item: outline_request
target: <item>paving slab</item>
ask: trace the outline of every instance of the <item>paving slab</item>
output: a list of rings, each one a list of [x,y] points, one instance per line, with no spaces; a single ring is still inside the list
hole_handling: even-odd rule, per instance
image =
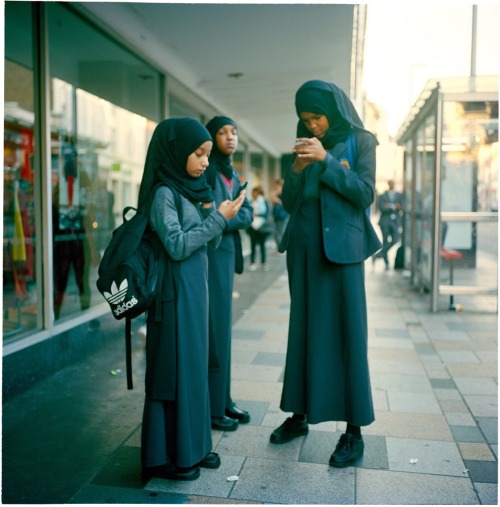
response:
[[[409,393],[396,391],[396,392],[391,391],[387,393],[390,412],[408,412],[430,414],[442,414],[441,408],[434,394],[435,393]]]
[[[498,444],[498,417],[478,417],[476,418],[479,427],[481,431],[485,436],[487,440],[490,444]]]
[[[356,490],[356,503],[360,505],[473,505],[479,503],[478,497],[469,478],[463,478],[411,473],[360,469],[357,471]]]
[[[496,417],[498,413],[498,397],[495,395],[465,395],[464,399],[468,406],[472,414],[476,417]]]
[[[239,364],[235,367],[232,368],[232,381],[243,380],[254,381],[252,380],[258,379],[262,382],[278,382],[282,372],[282,367],[268,366],[252,362],[251,364]]]
[[[453,437],[456,442],[472,442],[481,443],[486,441],[483,434],[477,426],[472,427],[470,426],[450,426]]]
[[[237,482],[231,494],[231,498],[243,500],[255,500],[267,503],[294,504],[355,504],[355,468],[337,469],[324,465],[305,463],[279,462],[281,461],[248,458],[245,462],[241,475],[241,479]]]
[[[476,422],[472,415],[468,413],[460,412],[453,412],[447,411],[443,409],[448,425],[461,426],[469,426],[473,427],[476,426]]]
[[[149,481],[145,487],[147,491],[153,492],[174,493],[188,495],[198,495],[219,498],[228,498],[234,487],[234,483],[227,480],[230,476],[238,476],[241,474],[245,457],[241,456],[225,456],[221,455],[221,466],[217,469],[202,469],[200,478],[194,481],[176,481],[154,478]]]
[[[488,445],[480,443],[470,443],[464,442],[462,443],[458,443],[458,447],[463,459],[469,461],[473,460],[478,461],[495,461],[495,457],[491,451]]]
[[[469,476],[474,482],[489,483],[497,483],[498,479],[498,463],[494,461],[465,460],[465,464],[467,468]]]
[[[448,442],[424,440],[407,439],[388,437],[386,441],[389,466],[389,470],[401,471],[415,473],[441,475],[463,477],[466,469],[459,451],[455,442]]]
[[[498,488],[497,484],[486,483],[482,483],[476,482],[478,483],[474,483],[481,504],[486,505],[498,505]]]
[[[301,437],[285,444],[273,444],[269,441],[272,430],[266,427],[258,427],[247,425],[241,425],[236,432],[226,432],[214,450],[222,455],[232,455],[252,457],[286,461],[297,461],[303,441],[305,437]]]
[[[413,361],[408,361],[401,359],[402,360],[397,360],[386,358],[374,357],[370,353],[369,359],[370,371],[372,375],[376,373],[398,374],[405,375],[425,375],[425,369],[418,359],[414,359]]]
[[[409,375],[386,372],[373,372],[371,375],[371,379],[372,387],[387,390],[418,393],[432,393],[432,387],[429,380],[425,374],[419,375]]]
[[[454,379],[455,384],[459,390],[463,395],[496,395],[498,391],[498,384],[491,378],[465,377],[455,376]]]
[[[403,413],[391,412],[381,412],[376,415],[374,423],[367,427],[363,428],[363,434],[368,435],[378,435],[390,437],[414,438],[428,440],[432,440],[453,441],[453,436],[444,416],[432,414]]]

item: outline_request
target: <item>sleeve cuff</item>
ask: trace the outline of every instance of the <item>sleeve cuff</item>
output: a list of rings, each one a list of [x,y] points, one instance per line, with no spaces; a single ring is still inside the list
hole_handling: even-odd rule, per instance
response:
[[[334,159],[332,155],[328,152],[327,153],[325,157],[321,163],[320,163],[323,168],[326,169],[333,160]]]

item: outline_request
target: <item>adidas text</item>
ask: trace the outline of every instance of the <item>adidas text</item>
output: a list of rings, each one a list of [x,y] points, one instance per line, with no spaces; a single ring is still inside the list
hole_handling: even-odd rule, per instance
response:
[[[118,316],[124,312],[134,307],[138,302],[138,301],[133,295],[132,298],[128,301],[124,302],[124,303],[117,306],[112,312],[116,315],[114,316]]]

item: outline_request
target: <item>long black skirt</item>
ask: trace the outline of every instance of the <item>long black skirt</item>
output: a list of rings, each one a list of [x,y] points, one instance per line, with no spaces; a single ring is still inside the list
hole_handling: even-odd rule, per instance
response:
[[[142,434],[142,466],[159,466],[170,462],[180,467],[189,467],[198,463],[211,451],[212,445],[208,380],[208,266],[206,250],[200,249],[184,261],[175,263],[174,276],[176,287],[176,330],[174,355],[176,363],[175,400],[166,401],[146,396],[143,415]],[[148,340],[150,333],[161,333],[165,321],[157,325],[152,318],[148,323]],[[161,378],[161,372],[155,372],[154,379]],[[165,357],[166,368],[170,361]]]
[[[233,234],[223,235],[220,246],[215,250],[208,250],[209,268],[209,336],[210,354],[212,359],[209,371],[209,384],[211,415],[215,417],[221,417],[225,415],[225,410],[231,406],[230,389],[231,365],[232,298],[235,268],[235,246]]]
[[[321,228],[320,204],[318,199],[307,199],[301,206],[295,218],[287,253],[287,263],[291,301],[287,354],[281,405],[282,411],[306,414],[310,423],[317,423],[325,421],[344,421],[357,426],[367,425],[374,421],[374,414],[369,375],[367,333],[367,318],[363,263],[337,264],[328,261],[324,252]]]

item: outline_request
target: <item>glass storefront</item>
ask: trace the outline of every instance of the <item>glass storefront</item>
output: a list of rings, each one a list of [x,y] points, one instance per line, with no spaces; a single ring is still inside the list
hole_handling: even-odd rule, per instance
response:
[[[27,2],[6,3],[5,8],[4,111],[4,148],[3,267],[3,335],[5,339],[37,328],[37,284],[41,279],[36,270],[36,255],[40,255],[35,224],[35,199],[39,195],[35,190],[35,176],[33,164],[34,142],[34,101],[31,4]]]
[[[162,73],[131,52],[81,15],[81,11],[71,3],[6,1],[5,5],[4,142],[3,337],[5,355],[69,330],[76,325],[104,315],[106,306],[95,285],[99,260],[114,228],[122,222],[121,212],[125,206],[136,204],[148,144],[155,126],[169,110],[169,117],[189,116],[205,123],[206,115],[214,114],[209,105],[187,92],[171,75],[167,94],[165,90],[166,73]],[[251,179],[255,172],[267,173],[267,155],[249,139],[245,138],[234,157],[234,164],[242,179]]]
[[[55,3],[46,3],[51,103],[47,105],[50,119],[50,167],[41,167],[40,171],[50,171],[52,186],[52,262],[44,264],[47,273],[36,273],[37,245],[41,244],[40,234],[36,234],[34,216],[40,191],[34,188],[35,183],[33,162],[35,125],[34,108],[31,2],[6,2],[4,150],[4,233],[3,340],[19,337],[39,327],[49,328],[56,322],[101,304],[102,300],[95,287],[98,263],[114,227],[121,222],[120,213],[124,206],[136,203],[148,143],[161,114],[162,81],[159,72],[112,41],[65,6]],[[53,293],[38,299],[37,285],[42,275],[53,277]],[[41,322],[42,305],[51,305],[53,320],[48,323]]]

